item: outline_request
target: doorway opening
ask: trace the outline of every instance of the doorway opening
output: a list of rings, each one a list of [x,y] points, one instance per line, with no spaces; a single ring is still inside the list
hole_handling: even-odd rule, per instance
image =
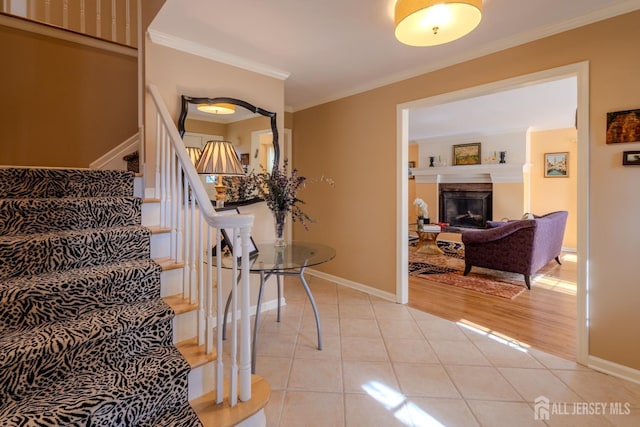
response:
[[[398,272],[396,293],[397,302],[405,304],[409,301],[408,272],[408,246],[407,241],[409,222],[408,170],[406,166],[409,160],[409,137],[410,114],[411,110],[482,96],[567,78],[575,78],[577,89],[577,110],[575,114],[575,122],[577,126],[577,159],[579,166],[577,176],[577,249],[576,273],[577,277],[576,302],[576,335],[577,347],[576,360],[586,365],[588,352],[587,313],[588,276],[587,272],[589,245],[587,221],[588,208],[589,140],[589,112],[588,62],[583,62],[475,87],[406,103],[399,105],[397,109],[398,137],[398,161],[397,168],[400,172],[397,181],[398,194],[397,209],[397,244],[398,250],[396,271]],[[523,164],[524,180],[531,178],[526,175],[527,165]],[[529,190],[525,181],[525,198]]]

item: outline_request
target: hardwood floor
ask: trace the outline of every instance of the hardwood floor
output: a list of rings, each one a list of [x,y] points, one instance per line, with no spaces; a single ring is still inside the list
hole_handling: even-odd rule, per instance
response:
[[[571,360],[576,360],[576,266],[574,254],[562,254],[563,265],[556,265],[545,275],[532,280],[532,289],[511,300],[409,276],[409,306],[454,321],[464,323],[506,339],[512,339],[523,345],[528,346]]]

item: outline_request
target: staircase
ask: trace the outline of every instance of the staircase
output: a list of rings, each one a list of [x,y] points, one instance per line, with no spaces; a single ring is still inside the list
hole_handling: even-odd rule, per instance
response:
[[[134,175],[130,172],[50,169],[0,168],[0,397],[0,425],[81,425],[164,426],[234,425],[261,411],[269,399],[269,388],[265,381],[255,376],[252,381],[254,394],[251,400],[233,406],[215,401],[208,391],[212,389],[211,368],[206,370],[216,354],[206,354],[195,338],[184,332],[197,306],[171,293],[181,287],[182,265],[169,258],[153,261],[151,257],[163,256],[163,228],[141,226],[154,221],[154,202],[148,205],[143,217],[141,199],[134,196]]]

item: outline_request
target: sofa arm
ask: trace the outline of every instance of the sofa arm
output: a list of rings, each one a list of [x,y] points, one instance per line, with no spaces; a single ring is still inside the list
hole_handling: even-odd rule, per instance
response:
[[[495,228],[472,230],[466,230],[462,232],[462,241],[465,245],[470,244],[477,244],[500,240],[522,229],[528,228],[532,228],[536,226],[534,220],[518,220],[514,221],[511,221]]]

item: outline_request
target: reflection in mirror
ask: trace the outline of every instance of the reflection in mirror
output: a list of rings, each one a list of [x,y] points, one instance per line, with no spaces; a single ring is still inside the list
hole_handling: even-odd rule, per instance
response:
[[[278,133],[276,125],[276,113],[267,111],[241,100],[225,97],[210,98],[196,97],[191,97],[183,95],[181,112],[178,122],[178,128],[186,147],[192,147],[203,148],[208,140],[223,140],[230,141],[236,150],[246,171],[260,172],[264,170],[270,171],[279,161],[279,148]]]

